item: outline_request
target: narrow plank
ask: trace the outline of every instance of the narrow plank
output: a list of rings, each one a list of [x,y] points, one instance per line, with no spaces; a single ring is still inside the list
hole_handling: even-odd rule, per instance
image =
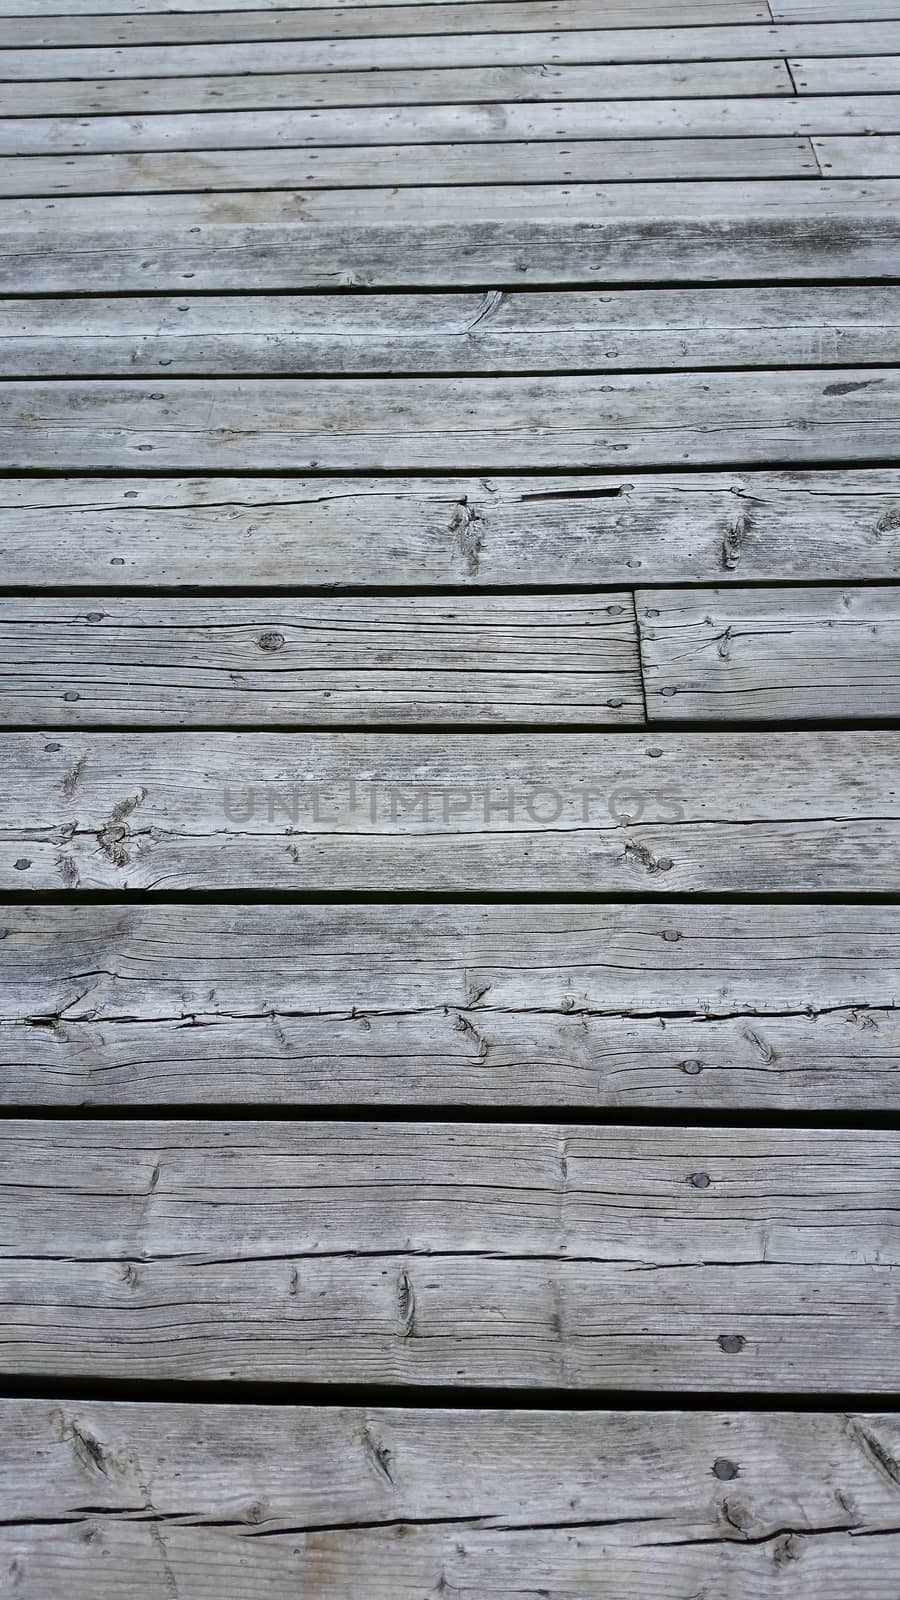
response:
[[[579,65],[496,66],[409,72],[276,73],[242,76],[75,80],[3,85],[2,103],[3,116],[50,114],[122,113],[132,121],[149,113],[205,110],[216,112],[272,108],[281,110],[397,106],[408,112],[416,104],[468,103],[474,116],[476,103],[581,101],[716,96],[793,95],[793,86],[784,60],[754,59],[747,61]]]
[[[13,1233],[3,1253],[0,1287],[9,1318],[1,1363],[6,1374],[274,1381],[432,1383],[703,1390],[890,1391],[898,1338],[892,1268],[900,1254],[893,1215],[900,1164],[897,1132],[494,1124],[58,1121],[9,1119],[0,1138],[0,1190]]]
[[[469,725],[514,723],[642,725],[644,709],[632,597],[624,593],[598,597],[520,596],[440,601],[421,597],[311,600],[303,602],[147,600],[0,601],[0,726],[22,725],[190,727],[208,725],[260,728],[282,724],[309,726]]]
[[[704,590],[676,593],[645,592],[637,598],[649,715],[658,723],[686,719],[706,722],[755,720],[857,719],[900,716],[900,685],[896,665],[900,652],[900,593],[893,588],[789,590]]]
[[[341,145],[451,143],[638,138],[653,139],[790,136],[900,131],[900,94],[786,97],[634,100],[420,107],[377,107],[311,111],[216,112],[123,117],[107,115],[89,118],[31,117],[0,119],[0,152],[9,155],[68,155],[86,152],[214,150]]]
[[[111,889],[331,891],[542,892],[551,883],[558,893],[890,893],[900,886],[900,808],[895,785],[900,738],[896,733],[639,734],[515,735],[153,733],[120,735],[86,732],[60,735],[8,734],[0,800],[0,881],[7,890]]]
[[[647,283],[894,277],[900,230],[900,182],[892,179],[838,180],[783,180],[448,187],[439,200],[423,189],[315,190],[8,200],[0,206],[0,291],[16,294],[223,290],[328,288],[435,287]]]
[[[896,135],[872,135],[865,137],[849,137],[837,136],[817,138],[813,143],[823,172],[840,176],[891,176],[900,173],[900,138]]]
[[[770,0],[769,10],[777,22],[800,23],[822,21],[832,21],[896,19],[900,13],[897,0]]]
[[[838,472],[740,472],[570,477],[407,479],[200,478],[4,479],[0,501],[0,543],[5,581],[14,586],[41,589],[115,584],[118,589],[256,586],[271,591],[302,585],[383,589],[390,586],[612,584],[691,582],[713,584],[766,580],[894,581],[900,564],[900,470],[870,469]]]
[[[900,289],[884,286],[664,290],[410,295],[125,297],[0,300],[0,373],[7,377],[139,376],[143,373],[189,374],[467,373],[751,367],[900,362]]]
[[[731,0],[723,7],[719,0],[644,0],[633,8],[623,3],[598,7],[595,0],[469,0],[459,4],[426,0],[424,4],[383,4],[366,7],[290,7],[177,11],[166,8],[153,13],[137,11],[132,15],[73,15],[46,15],[33,19],[0,15],[0,47],[87,47],[160,43],[179,45],[207,42],[361,38],[406,35],[446,35],[593,29],[771,22],[769,8],[759,0]]]
[[[896,91],[898,82],[898,65],[896,59],[889,56],[860,56],[792,59],[790,67],[798,92],[803,95],[851,94]]]
[[[461,67],[706,60],[828,55],[894,55],[900,52],[900,21],[867,22],[604,29],[496,34],[429,35],[327,40],[287,40],[242,44],[140,45],[89,49],[4,49],[0,65],[3,80],[16,81],[81,78],[88,71],[92,78],[126,78],[391,69],[424,69]]]
[[[0,195],[127,194],[249,189],[344,188],[510,183],[594,182],[599,172],[607,182],[671,179],[802,177],[820,172],[809,138],[683,139],[591,140],[370,146],[93,155],[5,157],[0,163]]]
[[[896,999],[900,917],[897,907],[565,905],[134,905],[0,906],[0,1056],[5,1107],[196,1105],[540,1106],[671,1107],[683,1113],[754,1109],[883,1111],[900,1105],[900,1019]]]
[[[208,470],[304,471],[451,469],[477,472],[521,468],[610,468],[629,462],[636,466],[723,465],[735,460],[748,463],[863,461],[887,458],[895,447],[900,416],[900,369],[847,368],[838,375],[818,370],[678,373],[557,377],[254,379],[185,379],[45,381],[25,386],[14,381],[0,383],[0,449],[9,470],[87,471],[140,468],[171,472]]]
[[[0,1416],[9,1452],[2,1485],[6,1517],[0,1547],[26,1600],[63,1591],[75,1600],[112,1596],[168,1600],[174,1592],[215,1600],[224,1593],[278,1600],[321,1593],[333,1600],[421,1600],[440,1579],[448,1593],[488,1595],[520,1593],[522,1573],[551,1600],[604,1600],[611,1592],[664,1600],[686,1600],[705,1589],[743,1600],[772,1600],[782,1592],[787,1562],[796,1600],[842,1600],[858,1586],[875,1600],[891,1600],[898,1545],[889,1477],[879,1463],[899,1448],[896,1414],[666,1410],[655,1412],[297,1407],[4,1400]],[[190,1508],[185,1510],[184,1464],[191,1472]]]

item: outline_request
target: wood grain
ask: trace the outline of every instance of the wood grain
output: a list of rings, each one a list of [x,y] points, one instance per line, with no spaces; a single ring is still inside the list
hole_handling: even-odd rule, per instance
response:
[[[900,915],[896,907],[565,905],[105,905],[30,906],[0,905],[0,1058],[4,1106],[245,1105],[249,1116],[260,1105],[669,1107],[682,1114],[740,1109],[877,1111],[900,1105],[900,1014],[897,1010]]]
[[[5,889],[259,890],[538,892],[654,895],[687,892],[782,894],[892,892],[899,884],[900,802],[895,785],[900,738],[896,733],[670,734],[529,735],[84,733],[59,735],[9,734],[0,797],[0,882]]]
[[[845,56],[795,59],[790,62],[790,69],[800,95],[826,95],[834,93],[855,96],[860,93],[896,91],[898,80],[897,59],[890,56]],[[892,8],[896,10],[897,0],[890,0]]]
[[[895,135],[873,135],[864,137],[823,136],[812,141],[823,173],[833,173],[839,176],[894,175],[900,172],[900,139]]]

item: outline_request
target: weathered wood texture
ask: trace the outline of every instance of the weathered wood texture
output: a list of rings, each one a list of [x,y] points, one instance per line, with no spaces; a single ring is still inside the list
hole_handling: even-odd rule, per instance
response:
[[[9,734],[0,792],[0,881],[7,890],[87,888],[325,890],[537,891],[656,894],[661,892],[886,893],[900,889],[900,797],[895,786],[900,737],[897,733],[671,734],[654,732],[601,735],[237,734]]]
[[[742,289],[667,290],[406,295],[134,297],[0,301],[0,373],[9,377],[217,373],[301,374],[553,371],[792,365],[828,366],[900,361],[900,289],[893,287],[761,287]]]
[[[777,180],[449,187],[437,199],[430,189],[315,190],[8,200],[0,208],[0,290],[9,293],[241,290],[360,287],[438,287],[530,284],[701,283],[746,279],[893,278],[900,241],[900,180],[875,178],[866,180]]]
[[[375,479],[211,478],[5,479],[0,492],[0,543],[7,584],[44,589],[68,584],[152,587],[255,586],[273,590],[294,586],[469,586],[695,582],[713,584],[765,580],[893,581],[900,570],[900,470],[874,469],[839,472],[732,472],[673,475]]]
[[[331,1600],[418,1600],[434,1591],[483,1596],[523,1594],[523,1577],[551,1600],[607,1600],[611,1593],[661,1600],[688,1600],[704,1588],[733,1600],[776,1600],[788,1574],[795,1600],[843,1600],[860,1583],[871,1600],[894,1600],[897,1555],[896,1492],[882,1463],[900,1449],[896,1415],[800,1413],[428,1410],[152,1405],[5,1400],[0,1419],[8,1449],[0,1548],[24,1600],[65,1592],[75,1600],[141,1595],[141,1600],[170,1600],[173,1592],[215,1600],[223,1594],[267,1600],[323,1593]]]
[[[0,725],[195,726],[348,725],[522,723],[636,725],[645,719],[632,595],[611,593],[595,597],[499,597],[436,601],[420,597],[272,602],[94,600],[0,601]]]
[[[774,19],[779,22],[844,21],[849,20],[896,19],[898,15],[897,0],[769,0],[769,9]]]
[[[87,68],[93,78],[131,78],[385,69],[432,69],[470,66],[564,64],[740,59],[864,54],[893,56],[900,53],[900,20],[844,23],[614,28],[570,31],[374,37],[215,44],[144,45],[90,49],[4,49],[1,65],[4,79],[21,81],[80,78]]]
[[[823,172],[839,176],[896,175],[900,170],[900,139],[895,135],[873,134],[864,138],[858,137],[824,136],[813,141],[817,158]]]
[[[81,79],[2,84],[3,117],[122,112],[134,121],[150,112],[210,110],[221,119],[244,108],[277,107],[286,115],[301,108],[374,108],[375,129],[379,124],[377,108],[391,106],[410,116],[417,105],[465,102],[474,116],[476,104],[499,102],[611,101],[628,98],[645,101],[658,97],[794,95],[794,87],[785,61],[761,58],[748,61],[621,63],[497,66],[411,70],[274,73],[262,75],[127,79]],[[891,58],[871,57],[872,71],[879,74],[883,62],[892,67]]]
[[[862,56],[805,58],[791,60],[790,65],[791,73],[800,95],[825,95],[832,94],[853,95],[879,92],[896,91],[898,82],[898,62],[895,56],[873,57]],[[891,0],[892,6],[896,10],[897,0]]]
[[[670,1107],[683,1113],[733,1108],[882,1110],[900,1105],[900,911],[893,907],[524,905],[180,906],[84,905],[32,907],[0,905],[0,1098],[6,1107],[187,1105],[421,1105]]]
[[[363,383],[344,378],[209,380],[168,379],[0,384],[0,449],[9,469],[83,472],[137,468],[172,471],[247,469],[263,471],[418,470],[439,469],[483,471],[536,467],[570,469],[784,462],[879,461],[892,453],[900,430],[900,369],[848,369],[838,374],[808,370],[593,376],[375,379]]]
[[[864,721],[900,717],[900,590],[895,588],[699,591],[645,592],[637,598],[649,717],[654,721],[689,720],[707,722],[752,720],[849,719]]]
[[[1,1362],[6,1373],[223,1379],[399,1382],[711,1389],[891,1389],[898,1334],[892,1268],[900,1259],[894,1204],[900,1171],[900,1139],[895,1132],[774,1130],[393,1123],[10,1122],[0,1136],[0,1192],[16,1224],[2,1263],[2,1294],[8,1317]]]

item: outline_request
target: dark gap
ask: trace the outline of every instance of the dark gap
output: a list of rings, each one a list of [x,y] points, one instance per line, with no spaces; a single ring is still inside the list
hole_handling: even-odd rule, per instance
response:
[[[725,595],[745,591],[791,590],[894,589],[900,584],[898,576],[855,576],[844,571],[839,576],[743,579],[734,582],[724,570],[711,571],[706,577],[641,580],[632,573],[616,581],[579,584],[548,580],[539,584],[507,584],[475,581],[465,585],[440,582],[398,585],[379,582],[368,585],[340,583],[313,585],[275,583],[209,585],[199,582],[155,586],[138,580],[130,583],[65,585],[0,585],[0,599],[40,600],[50,605],[56,600],[76,599],[182,598],[201,601],[218,598],[267,602],[274,606],[295,599],[407,598],[440,599],[469,598],[482,596],[509,597],[571,596],[687,591],[716,588]]]
[[[286,284],[282,287],[252,287],[252,299],[288,296],[355,298],[414,295],[423,297],[453,295],[474,297],[498,290],[511,297],[543,293],[596,292],[613,293],[643,291],[649,293],[679,289],[702,291],[718,288],[770,288],[785,287],[814,288],[895,287],[900,283],[900,273],[889,276],[811,276],[721,277],[619,280],[592,278],[574,281],[544,280],[508,282],[499,278],[471,284],[448,281],[445,285],[421,284],[414,281],[378,286],[311,286]],[[97,300],[203,298],[248,299],[247,289],[189,287],[113,289],[2,290],[0,300]]]
[[[482,1105],[423,1102],[387,1104],[381,1102],[286,1105],[282,1102],[174,1101],[79,1105],[58,1104],[3,1104],[0,1108],[0,1123],[21,1120],[80,1122],[204,1121],[298,1123],[340,1122],[353,1123],[415,1123],[421,1125],[494,1125],[519,1124],[527,1126],[642,1127],[685,1129],[799,1129],[870,1131],[896,1129],[897,1102],[864,1111],[787,1110],[764,1106],[706,1109],[701,1105],[627,1108],[568,1104]]]
[[[529,365],[527,361],[512,367],[437,367],[407,368],[376,365],[352,370],[318,369],[290,370],[230,369],[201,368],[170,373],[130,365],[127,373],[112,371],[45,372],[38,374],[0,373],[0,381],[7,385],[118,383],[127,384],[152,381],[176,385],[181,382],[202,381],[215,385],[246,381],[264,383],[322,381],[345,381],[362,384],[376,380],[398,381],[539,379],[550,381],[562,378],[611,376],[626,380],[632,376],[745,375],[842,371],[897,371],[897,359],[884,361],[813,361],[801,366],[795,362],[782,364],[768,362],[750,365],[684,366],[567,366],[555,368]],[[167,337],[183,337],[176,332],[144,336],[127,331],[102,337],[118,338],[153,337],[163,347]],[[466,338],[466,331],[429,334],[427,330],[416,337],[441,339]],[[359,334],[360,342],[390,335],[393,330],[385,329],[381,333]],[[63,348],[71,336],[59,334],[54,342]],[[192,338],[216,337],[216,333],[185,335]],[[25,333],[15,336],[23,341],[40,336]],[[600,328],[582,331],[584,335],[603,332]],[[90,337],[90,331],[74,338],[79,339]],[[225,333],[223,338],[242,337]]]
[[[348,888],[334,890],[308,889],[281,891],[245,886],[224,890],[191,888],[146,890],[117,888],[69,891],[0,889],[0,902],[4,905],[28,905],[133,904],[145,906],[156,904],[295,905],[452,905],[515,904],[563,906],[578,905],[788,905],[900,906],[900,894],[893,892],[804,891],[793,893],[754,891],[643,892],[620,889],[608,892],[556,890],[526,891],[515,885],[492,890],[426,889],[417,886],[378,892]]]
[[[307,466],[296,470],[273,466],[244,469],[238,480],[278,478],[285,481],[353,480],[394,481],[402,479],[456,483],[462,478],[470,479],[484,476],[523,479],[561,479],[579,476],[609,477],[616,474],[616,464],[608,461],[599,467],[595,459],[586,463],[568,463],[563,466],[524,466],[473,461],[453,468],[403,464],[386,467]],[[898,470],[898,456],[866,456],[845,459],[777,457],[698,461],[660,461],[642,464],[627,462],[620,475],[649,477],[669,474],[718,476],[729,473],[816,472]],[[11,466],[0,470],[0,482],[29,480],[53,481],[91,478],[99,484],[106,480],[139,479],[145,480],[236,479],[236,475],[219,467],[198,467],[187,464],[162,468],[136,467],[129,462],[128,466],[45,468]]]
[[[124,722],[97,722],[89,720],[57,722],[51,719],[2,723],[0,736],[55,733],[72,737],[101,734],[112,737],[157,733],[177,733],[185,737],[207,734],[306,736],[334,736],[375,734],[417,738],[450,735],[495,738],[529,735],[572,737],[603,735],[613,739],[621,734],[698,735],[750,735],[755,733],[900,732],[900,716],[835,718],[827,715],[803,720],[757,719],[673,720],[650,717],[646,723],[636,701],[633,717],[562,722],[558,718],[544,721],[478,721],[463,719],[424,722],[358,721],[346,719],[336,722],[258,720],[241,723],[235,720],[182,722],[172,718],[153,721],[134,718]],[[0,687],[0,705],[7,692]]]

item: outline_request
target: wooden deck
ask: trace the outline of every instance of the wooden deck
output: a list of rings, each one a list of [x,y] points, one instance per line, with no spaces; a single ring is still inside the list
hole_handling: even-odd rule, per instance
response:
[[[0,1593],[29,1600],[898,1600],[900,1524],[900,0],[112,0],[0,0],[0,1202]]]

